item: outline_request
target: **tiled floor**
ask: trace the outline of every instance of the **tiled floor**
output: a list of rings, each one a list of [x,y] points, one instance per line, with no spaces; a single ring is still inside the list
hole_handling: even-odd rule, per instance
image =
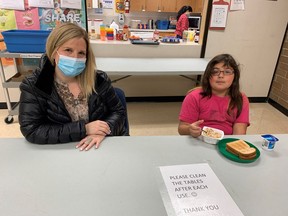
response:
[[[147,103],[142,102],[140,103],[132,102],[127,104],[128,108],[130,131],[131,136],[168,135],[178,135],[177,129],[178,123],[178,115],[181,104],[180,102],[158,103],[147,102]],[[250,120],[251,124],[248,130],[247,134],[265,134],[263,133],[279,134],[288,133],[288,117],[284,115],[267,103],[250,103]],[[17,116],[14,116],[14,122],[10,124],[6,124],[4,121],[8,114],[8,110],[0,109],[0,137],[22,137],[19,127]]]

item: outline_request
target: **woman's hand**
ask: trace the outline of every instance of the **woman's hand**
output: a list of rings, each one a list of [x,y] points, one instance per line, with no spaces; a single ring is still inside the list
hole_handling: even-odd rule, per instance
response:
[[[90,122],[85,125],[86,130],[86,134],[89,135],[100,135],[105,136],[111,133],[110,127],[109,126],[105,121],[97,120],[96,121]]]
[[[101,142],[104,140],[105,136],[101,135],[90,135],[86,137],[80,141],[78,145],[76,145],[76,148],[79,148],[81,152],[82,151],[84,150],[87,151],[93,147],[95,145],[96,150],[98,148],[99,148]]]

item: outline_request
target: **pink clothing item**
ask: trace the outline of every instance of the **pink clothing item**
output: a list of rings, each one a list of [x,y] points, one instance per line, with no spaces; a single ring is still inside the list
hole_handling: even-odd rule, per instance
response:
[[[176,25],[176,29],[175,34],[181,36],[181,38],[184,30],[188,30],[189,26],[189,21],[187,16],[185,12],[184,14],[181,15],[178,20]]]
[[[246,95],[242,93],[243,103],[242,111],[238,117],[236,117],[237,113],[237,109],[233,110],[232,114],[228,115],[227,111],[229,104],[230,98],[229,96],[221,97],[214,95],[211,96],[211,98],[205,97],[203,98],[201,94],[202,90],[200,87],[200,89],[196,89],[189,93],[185,98],[182,104],[181,110],[179,116],[179,120],[186,122],[190,124],[199,120],[204,120],[204,123],[200,125],[201,127],[206,126],[216,128],[224,131],[224,135],[231,135],[233,132],[233,125],[236,123],[246,123],[250,126],[249,117],[249,103],[248,99]]]

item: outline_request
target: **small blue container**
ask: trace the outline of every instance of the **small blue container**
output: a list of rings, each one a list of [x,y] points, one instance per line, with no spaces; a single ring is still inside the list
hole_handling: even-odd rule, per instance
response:
[[[43,30],[10,30],[8,31],[3,31],[2,33],[7,49],[8,52],[15,53],[44,53],[45,51],[46,41],[51,31]]]
[[[279,139],[274,136],[269,134],[264,134],[266,135],[261,135],[261,136],[263,139],[262,147],[265,151],[266,150],[270,151],[274,149],[275,145],[275,144],[278,140]]]
[[[169,26],[169,22],[170,24],[169,20],[158,20],[157,19],[156,24],[157,29],[162,30],[167,30]]]

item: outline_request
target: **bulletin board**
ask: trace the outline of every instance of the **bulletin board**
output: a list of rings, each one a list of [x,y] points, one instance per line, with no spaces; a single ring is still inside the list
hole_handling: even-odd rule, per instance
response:
[[[86,0],[75,0],[71,1],[67,0],[49,0],[45,1],[46,5],[40,3],[44,1],[30,0],[21,0],[13,1],[20,5],[24,1],[24,7],[22,10],[21,8],[17,9],[17,6],[12,4],[12,0],[1,0],[0,9],[0,31],[15,29],[26,30],[51,30],[61,23],[66,22],[73,22],[87,30],[87,23],[86,4]],[[11,7],[10,9],[7,7]]]
[[[82,27],[87,31],[87,25],[86,0],[47,0],[43,1],[39,0],[0,0],[0,50],[5,50],[5,44],[2,38],[1,32],[3,31],[16,29],[23,30],[51,30],[61,23],[66,22],[72,22]],[[1,58],[3,66],[14,64],[13,59],[7,58]]]

